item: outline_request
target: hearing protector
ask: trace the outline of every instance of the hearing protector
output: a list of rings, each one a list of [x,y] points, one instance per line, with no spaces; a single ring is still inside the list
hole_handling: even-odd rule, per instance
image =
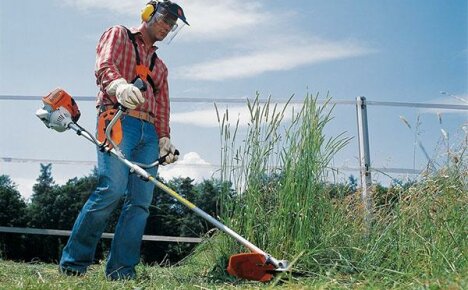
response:
[[[149,21],[154,14],[157,9],[159,2],[157,1],[151,1],[142,9],[141,13],[141,17],[142,21],[147,22]]]

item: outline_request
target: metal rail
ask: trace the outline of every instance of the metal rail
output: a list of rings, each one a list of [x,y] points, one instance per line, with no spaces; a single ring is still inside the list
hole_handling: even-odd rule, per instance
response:
[[[64,165],[74,165],[93,166],[97,165],[97,161],[85,160],[74,160],[52,159],[42,159],[26,158],[22,158],[8,157],[4,156],[0,158],[0,163],[39,163],[48,164],[48,163]],[[369,167],[373,171],[390,173],[405,174],[416,175],[420,174],[423,170],[405,168],[391,167]],[[181,167],[210,168],[217,169],[221,168],[221,165],[217,164],[209,164],[187,163],[180,164],[180,163],[176,166]],[[355,172],[360,171],[359,167],[342,166],[338,167],[331,167],[330,169],[334,170],[351,172]],[[232,166],[233,168],[236,166]]]
[[[407,102],[378,101],[366,101],[366,104],[372,106],[382,106],[405,107],[426,108],[458,110],[468,110],[468,105],[458,104],[427,103]],[[248,98],[190,98],[178,97],[176,98],[171,98],[171,102],[178,103],[234,103],[245,104]],[[41,100],[42,96],[24,96],[4,95],[0,95],[0,100],[31,101],[37,101]],[[316,100],[318,104],[324,104],[326,103],[331,104],[352,105],[356,105],[356,101],[348,100],[337,100],[333,99],[329,100],[320,99]],[[269,102],[274,103],[286,103],[287,99],[275,99],[262,99],[258,101],[261,103]],[[80,96],[76,97],[74,96],[75,101],[89,101],[96,102],[96,97]],[[290,103],[297,104],[303,103],[303,101],[297,100],[291,100]]]
[[[27,234],[49,235],[60,236],[70,236],[71,231],[66,230],[44,229],[32,228],[12,227],[8,227],[0,226],[0,232],[8,233]],[[203,240],[201,238],[187,237],[164,236],[152,235],[143,235],[143,241],[159,241],[166,242],[189,243],[199,243]],[[112,239],[115,235],[112,233],[103,233],[101,238]]]

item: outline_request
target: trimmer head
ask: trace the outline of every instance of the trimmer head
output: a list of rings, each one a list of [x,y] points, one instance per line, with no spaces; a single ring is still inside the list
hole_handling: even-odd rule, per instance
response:
[[[267,263],[267,259],[263,254],[257,253],[240,253],[230,257],[227,269],[228,273],[239,278],[257,281],[264,282],[270,281],[276,271],[284,271],[281,269],[277,269],[273,264]]]

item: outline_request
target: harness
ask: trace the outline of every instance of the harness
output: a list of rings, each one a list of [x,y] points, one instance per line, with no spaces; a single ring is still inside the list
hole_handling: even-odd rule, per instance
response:
[[[134,47],[136,58],[136,67],[135,71],[137,75],[133,81],[131,82],[134,83],[138,80],[139,77],[141,80],[146,80],[151,86],[154,94],[156,95],[159,90],[157,89],[153,80],[150,75],[150,73],[153,69],[155,65],[156,61],[158,57],[156,53],[157,52],[154,52],[151,58],[150,66],[148,67],[142,64],[140,58],[135,36],[127,27],[123,26],[122,26],[127,32],[129,39],[131,40]],[[143,81],[143,88],[140,90],[146,90],[146,83],[145,85]]]

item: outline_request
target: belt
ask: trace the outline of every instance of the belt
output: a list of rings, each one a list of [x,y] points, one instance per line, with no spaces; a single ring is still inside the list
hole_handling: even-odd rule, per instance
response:
[[[153,124],[155,123],[156,118],[151,115],[150,113],[146,112],[139,111],[135,110],[127,109],[127,110],[123,112],[125,114],[129,116],[134,117]]]
[[[153,124],[155,123],[156,119],[155,117],[150,114],[152,113],[147,112],[139,111],[131,109],[126,109],[128,110],[123,111],[123,114],[140,119],[141,120],[146,121]],[[110,109],[113,109],[116,108],[112,105],[104,105],[99,107],[99,113],[103,112]]]

